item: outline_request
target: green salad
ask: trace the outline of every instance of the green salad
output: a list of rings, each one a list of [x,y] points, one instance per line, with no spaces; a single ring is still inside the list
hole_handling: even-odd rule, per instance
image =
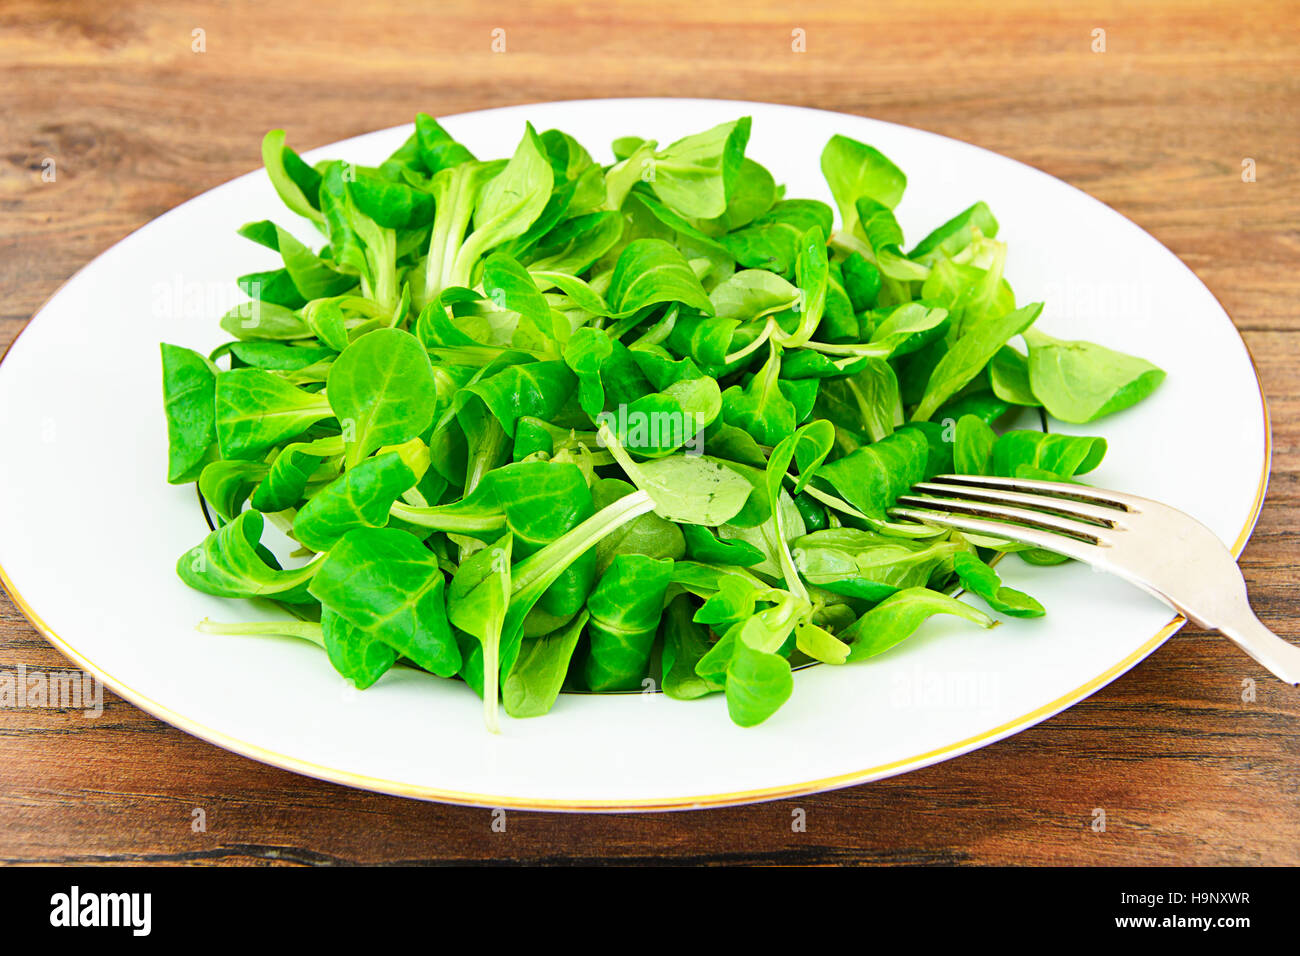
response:
[[[749,117],[666,144],[631,136],[615,140],[608,166],[563,131],[526,129],[512,157],[481,160],[423,113],[408,140],[378,167],[302,160],[275,130],[263,142],[264,167],[284,204],[322,234],[319,250],[271,220],[247,223],[240,235],[277,253],[284,266],[237,279],[251,299],[220,319],[229,340],[209,355],[162,344],[170,483],[196,483],[215,530],[177,562],[180,579],[206,594],[268,602],[288,612],[283,621],[199,625],[218,633],[293,635],[317,643],[341,675],[365,689],[398,664],[464,682],[483,698],[486,722],[546,714],[562,691],[659,690],[682,700],[723,693],[733,722],[748,727],[768,719],[794,692],[793,668],[812,662],[843,666],[884,653],[937,613],[992,627],[990,614],[951,595],[963,588],[998,615],[1043,615],[1036,599],[1003,585],[991,564],[1016,545],[890,518],[894,501],[914,483],[944,472],[1073,480],[1102,461],[1105,439],[1049,433],[1049,419],[1082,424],[1131,406],[1157,388],[1165,373],[1146,361],[1089,342],[1057,340],[1032,328],[1043,304],[1016,304],[993,211],[978,201],[908,248],[895,214],[907,177],[874,147],[835,135],[819,160],[837,207],[788,195],[747,149]],[[996,423],[1022,407],[1037,407],[1044,429],[996,430]],[[278,528],[282,562],[263,540],[267,519]],[[1016,560],[1057,563],[1054,553],[1021,549]]]

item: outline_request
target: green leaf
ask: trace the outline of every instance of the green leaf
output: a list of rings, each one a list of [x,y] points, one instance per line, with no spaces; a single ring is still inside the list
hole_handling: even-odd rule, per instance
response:
[[[777,188],[771,173],[759,163],[746,157],[742,160],[736,173],[727,183],[727,207],[722,216],[699,223],[700,229],[712,235],[720,235],[743,227],[770,209],[777,198]]]
[[[721,319],[738,319],[745,322],[752,321],[792,308],[800,299],[799,289],[776,273],[763,269],[745,269],[737,272],[713,288],[709,295],[715,315]]]
[[[468,391],[480,397],[499,422],[506,434],[513,437],[517,421],[524,416],[550,420],[568,400],[577,385],[577,379],[563,361],[549,361],[510,366],[469,387]]]
[[[364,689],[372,685],[393,666],[397,659],[397,652],[393,647],[362,629],[356,627],[329,608],[322,608],[321,623],[324,646],[331,663],[340,674],[353,682],[358,689]]]
[[[912,421],[926,421],[950,398],[969,383],[989,362],[1010,337],[1023,333],[1042,311],[1042,303],[1034,303],[996,318],[987,319],[964,331],[939,361],[931,374],[923,397],[912,416]]]
[[[898,381],[892,366],[883,359],[865,358],[854,361],[851,367],[857,371],[845,377],[823,379],[813,414],[830,420],[836,427],[842,441],[852,435],[860,443],[866,440],[879,441],[891,435],[895,429],[903,424],[903,409]],[[813,369],[828,375],[843,375],[842,371],[827,361],[828,369]],[[793,362],[787,362],[783,370],[788,373]]]
[[[767,270],[792,280],[800,248],[800,240],[810,229],[819,228],[823,235],[830,235],[833,218],[832,210],[822,202],[798,199],[778,201],[765,213],[743,228],[727,234],[716,240],[745,268]]]
[[[258,511],[245,511],[232,520],[209,534],[201,544],[182,555],[177,562],[177,573],[187,585],[208,594],[237,598],[274,597],[287,603],[309,603],[310,599],[302,587],[314,578],[318,565],[314,563],[295,570],[281,570],[268,551],[260,546],[263,518]]]
[[[583,611],[564,627],[557,631],[525,642],[521,648],[513,668],[502,684],[503,706],[512,717],[523,718],[545,715],[553,707],[563,686],[575,650],[588,620],[587,612]]]
[[[415,301],[420,307],[435,299],[445,288],[470,285],[473,267],[479,255],[489,250],[480,237],[479,246],[466,252],[465,234],[487,182],[500,174],[505,166],[491,163],[467,162],[444,168],[434,175],[429,186],[435,202],[435,216],[426,259],[422,293]],[[549,164],[543,172],[525,159],[516,170],[524,180],[530,172],[550,191]],[[522,221],[528,210],[521,207],[517,235],[522,234],[529,224]],[[514,231],[508,215],[501,224],[512,227],[500,232]],[[515,236],[502,235],[502,241]],[[543,205],[547,198],[544,194],[541,198]]]
[[[891,208],[869,196],[860,196],[855,203],[858,216],[858,226],[866,238],[868,244],[875,254],[880,271],[886,275],[891,275],[888,264],[882,261],[882,254],[888,250],[898,251],[903,239],[903,232]],[[923,271],[918,275],[922,280],[927,274]],[[909,278],[909,274],[905,273],[897,278]]]
[[[923,303],[913,302],[903,304],[894,309],[876,328],[870,337],[870,345],[876,346],[880,357],[885,358],[914,351],[937,337],[946,327],[948,316],[947,309],[929,307]]]
[[[498,732],[498,693],[500,641],[511,596],[512,535],[508,533],[491,546],[474,553],[461,563],[452,580],[448,595],[448,612],[450,621],[455,627],[477,639],[481,648],[483,674],[487,680],[481,691],[485,704],[484,721],[491,732]],[[513,713],[507,695],[507,712]]]
[[[350,531],[326,555],[309,587],[311,594],[350,623],[382,640],[418,666],[440,676],[448,677],[460,670],[461,656],[448,624],[444,599],[445,580],[435,555],[408,532],[385,528],[363,528]]]
[[[207,358],[189,349],[164,343],[161,347],[164,406],[166,415],[168,439],[168,482],[176,484],[195,480],[206,464],[215,457],[216,431],[215,397],[217,369]]]
[[[670,697],[681,700],[695,699],[723,689],[723,684],[710,681],[696,674],[696,665],[711,647],[706,628],[693,621],[691,599],[683,594],[673,599],[666,611],[663,626],[662,670],[663,674],[662,684],[664,693]]]
[[[302,544],[316,551],[325,551],[333,547],[344,534],[356,528],[380,528],[387,525],[391,506],[398,497],[416,483],[416,476],[397,452],[389,452],[363,461],[337,478],[314,495],[296,515],[293,526],[294,535]]]
[[[753,648],[742,640],[738,640],[727,670],[725,688],[728,712],[733,722],[742,727],[755,726],[769,718],[793,693],[793,678],[789,661],[776,653]]]
[[[578,378],[579,400],[581,407],[594,421],[604,408],[605,394],[600,371],[613,352],[613,345],[607,334],[602,330],[585,327],[576,331],[564,348],[563,358],[566,364]]]
[[[523,234],[541,214],[549,199],[554,183],[554,175],[544,148],[531,124],[526,124],[525,134],[511,159],[501,171],[483,186],[473,216],[473,231],[461,246],[456,258],[456,274],[461,285],[470,276],[474,262],[494,247]]]
[[[369,277],[369,263],[363,243],[355,228],[356,212],[348,182],[355,174],[355,167],[340,161],[335,161],[325,165],[319,193],[321,210],[324,220],[324,230],[330,242],[331,255],[343,271]]]
[[[256,509],[265,513],[282,511],[295,506],[302,498],[309,482],[336,443],[341,453],[342,443],[337,439],[326,439],[316,442],[296,443],[285,446],[273,460],[269,472],[253,492],[249,503]]]
[[[1043,403],[1034,395],[1030,385],[1028,361],[1026,357],[1010,345],[1002,347],[995,355],[989,366],[991,387],[997,397],[1012,404],[1035,408]]]
[[[842,263],[844,286],[854,312],[863,312],[875,306],[882,286],[882,277],[878,266],[864,258],[860,253],[854,252],[847,256]]]
[[[215,393],[215,428],[222,457],[228,459],[250,459],[258,457],[271,447],[301,434],[316,422],[334,416],[330,404],[323,396],[298,389],[274,373],[254,368],[242,368],[217,373]]]
[[[244,365],[276,371],[299,371],[320,362],[334,359],[333,350],[315,345],[297,344],[269,341],[237,341],[228,343],[211,356],[214,360],[223,352],[230,352],[233,367]]]
[[[858,223],[857,199],[867,197],[891,209],[898,205],[906,186],[906,177],[888,158],[872,147],[841,135],[835,135],[828,142],[821,156],[821,168],[840,211],[843,232],[850,234]]]
[[[678,302],[712,315],[713,306],[695,274],[679,252],[662,239],[647,238],[632,241],[623,250],[615,266],[606,298],[612,308],[611,315],[615,317],[628,316],[648,306],[663,303]]]
[[[887,598],[862,616],[839,636],[850,645],[849,662],[858,661],[875,656],[895,646],[912,635],[921,624],[936,614],[947,614],[960,617],[987,628],[995,623],[991,618],[969,605],[941,593],[920,587],[904,589]]]
[[[1016,617],[1039,617],[1045,614],[1044,608],[1036,599],[1025,593],[1002,585],[997,572],[974,555],[967,552],[956,556],[954,566],[963,586],[981,597],[993,610]]]
[[[1165,372],[1145,360],[1088,342],[1059,340],[1031,329],[1025,336],[1029,349],[1029,382],[1033,394],[1054,417],[1066,422],[1078,424],[1089,422],[1129,407],[1151,394],[1165,378]]]
[[[777,564],[785,580],[787,590],[806,601],[808,596],[790,556],[787,540],[803,530],[794,531],[786,527],[783,517],[785,510],[781,507],[782,487],[790,465],[797,460],[800,473],[794,488],[795,493],[802,491],[829,454],[834,442],[834,427],[829,421],[819,420],[802,427],[784,439],[773,449],[765,471],[765,488],[767,500],[772,503],[769,538],[776,552]]]
[[[934,230],[918,243],[908,254],[908,258],[923,261],[955,256],[970,245],[977,229],[983,237],[993,238],[997,234],[998,224],[988,206],[982,201],[976,203]]]
[[[414,189],[404,183],[387,181],[364,172],[359,172],[347,185],[356,209],[382,227],[394,229],[411,229],[428,224],[433,220],[435,207],[433,197],[426,191]]]
[[[808,583],[834,593],[865,600],[878,601],[902,589],[942,582],[952,575],[954,558],[970,548],[960,540],[938,539],[913,540],[845,527],[812,532],[790,542],[793,564]]]
[[[604,442],[633,484],[652,498],[656,514],[670,521],[715,526],[726,523],[740,513],[752,491],[751,483],[735,471],[708,457],[681,453],[641,463],[635,463],[606,424],[601,424],[600,433]]]
[[[726,214],[728,201],[727,183],[738,175],[750,130],[750,117],[743,117],[703,132],[682,138],[653,156],[651,187],[658,197],[683,216],[699,219],[711,219]]]
[[[638,492],[615,501],[516,565],[512,571],[512,595],[502,639],[501,668],[503,673],[509,673],[517,656],[526,620],[542,596],[562,575],[591,551],[604,537],[651,510],[653,504],[646,494]],[[580,602],[585,602],[587,590],[569,592],[580,596]]]
[[[345,349],[329,370],[326,389],[329,404],[343,429],[348,466],[353,467],[381,446],[401,443],[426,431],[431,424],[437,407],[437,394],[432,367],[425,349],[412,334],[398,329],[380,329],[362,336]]]
[[[588,688],[594,691],[637,689],[648,672],[650,654],[663,608],[664,595],[672,577],[673,561],[636,554],[621,554],[614,558],[587,599],[589,650],[583,672]]]
[[[1091,471],[1099,465],[1107,450],[1107,443],[1103,438],[1044,433],[1031,430],[1012,430],[1001,435],[993,447],[993,474],[1005,477],[1047,477],[1063,480]]]
[[[679,526],[651,512],[643,515],[623,525],[603,538],[596,546],[596,571],[603,575],[616,556],[623,554],[635,554],[656,558],[681,559],[686,553],[685,530],[699,527],[691,525]],[[592,507],[599,510],[636,491],[634,486],[620,479],[602,478],[591,483]]]
[[[685,446],[698,453],[697,436],[718,417],[722,406],[722,397],[715,380],[698,372],[692,363],[686,360],[690,368],[683,373],[693,376],[666,383],[662,391],[648,393],[629,403],[621,403],[618,413],[602,412],[595,419],[616,429],[619,442],[630,451],[645,456],[661,457],[672,453]]]
[[[744,386],[733,385],[722,394],[722,416],[727,424],[743,429],[759,443],[765,445],[775,445],[796,428],[796,409],[781,386],[780,374],[781,360],[779,351],[774,347],[761,369],[748,380]]]
[[[842,642],[826,629],[807,621],[796,626],[796,646],[802,653],[815,660],[831,664],[841,664],[847,661],[850,650],[849,646]]]
[[[886,521],[886,510],[893,506],[899,496],[908,492],[912,485],[926,479],[930,444],[919,430],[903,429],[873,444],[856,449],[848,455],[823,465],[817,474],[817,480],[828,485],[846,501],[868,517],[880,522]]]
[[[530,275],[515,259],[501,253],[493,253],[484,261],[483,284],[484,293],[498,309],[516,312],[546,338],[556,338],[556,331],[550,306]]]
[[[795,268],[796,280],[801,294],[796,307],[798,322],[794,330],[788,334],[779,328],[772,332],[772,340],[786,348],[797,348],[808,342],[820,324],[827,301],[829,282],[829,266],[824,232],[818,227],[813,227],[801,236]]]
[[[438,123],[434,118],[424,113],[418,113],[415,120],[418,151],[424,166],[431,175],[438,173],[443,169],[474,161],[474,156],[467,148],[453,139]]]
[[[306,302],[294,283],[287,269],[281,268],[262,272],[250,273],[237,278],[236,283],[250,298],[281,306],[290,310],[300,309]]]
[[[530,271],[545,271],[576,275],[585,271],[617,244],[623,232],[624,224],[620,214],[613,211],[599,211],[565,220],[538,241],[532,249],[529,264]]]
[[[296,311],[271,301],[254,299],[231,308],[220,320],[220,325],[223,330],[239,339],[284,341],[298,339],[310,339],[314,333]]]
[[[213,461],[205,466],[198,479],[200,493],[216,512],[221,522],[230,521],[240,513],[244,503],[257,485],[267,474],[268,468],[263,462],[241,461]]]
[[[997,437],[992,428],[983,420],[973,415],[963,415],[957,420],[954,445],[954,467],[959,474],[985,476],[992,474],[992,456]]]
[[[271,130],[265,135],[262,145],[262,158],[269,177],[281,199],[292,211],[317,223],[323,222],[316,197],[310,194],[314,184],[318,189],[320,177],[285,145],[285,132],[281,130]]]
[[[357,276],[340,273],[332,263],[319,257],[287,231],[276,226],[277,246],[293,284],[303,298],[309,300],[338,295],[357,285]]]
[[[750,566],[763,562],[765,555],[757,548],[742,540],[728,540],[724,541],[717,539],[709,529],[701,525],[693,524],[684,524],[679,527],[685,539],[687,556],[692,560],[717,565]]]

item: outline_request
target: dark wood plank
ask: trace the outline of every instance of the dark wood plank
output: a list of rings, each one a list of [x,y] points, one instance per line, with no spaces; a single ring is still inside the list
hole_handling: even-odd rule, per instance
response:
[[[0,346],[6,345],[54,289],[99,252],[175,204],[256,166],[261,132],[282,125],[302,149],[408,120],[416,110],[443,113],[548,99],[667,94],[767,100],[854,112],[933,130],[1017,157],[1082,187],[1148,229],[1184,259],[1222,300],[1253,350],[1273,413],[1275,449],[1272,490],[1243,565],[1260,614],[1288,638],[1300,640],[1293,578],[1300,553],[1300,331],[1293,304],[1300,299],[1300,127],[1300,17],[1288,2],[1096,4],[1085,10],[1020,0],[1004,3],[746,4],[742,19],[734,6],[683,0],[610,4],[480,3],[253,4],[111,4],[0,2],[0,289]],[[101,718],[37,709],[0,710],[0,861],[325,863],[483,860],[966,863],[1300,863],[1300,701],[1216,636],[1185,632],[1115,684],[1047,723],[980,752],[896,779],[793,801],[696,813],[608,816],[509,813],[505,833],[492,832],[489,812],[383,797],[306,779],[216,750],[112,698]],[[0,598],[0,667],[62,668],[68,665]],[[1258,182],[1241,182],[1241,160],[1256,159]],[[490,52],[491,30],[506,29],[506,53]],[[191,52],[192,29],[206,30],[206,53]],[[1106,29],[1107,52],[1091,52],[1093,29]],[[793,809],[807,811],[807,833],[791,831]],[[1240,699],[1245,677],[1258,678],[1256,701]],[[791,52],[793,29],[806,31],[807,53]],[[1107,810],[1107,832],[1092,832],[1094,808]],[[207,832],[192,832],[193,809],[206,811]],[[40,181],[44,159],[55,159],[56,182]]]

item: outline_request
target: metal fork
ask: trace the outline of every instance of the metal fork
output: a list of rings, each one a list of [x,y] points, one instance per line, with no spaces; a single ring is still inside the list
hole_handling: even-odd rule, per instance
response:
[[[1158,502],[1125,493],[1060,482],[961,475],[944,475],[912,487],[917,494],[901,496],[891,515],[966,532],[1019,542],[1056,552],[1125,578],[1174,607],[1198,626],[1219,631],[1276,676],[1300,687],[1300,649],[1274,634],[1257,619],[1248,602],[1244,579],[1231,553],[1213,532],[1185,513]]]

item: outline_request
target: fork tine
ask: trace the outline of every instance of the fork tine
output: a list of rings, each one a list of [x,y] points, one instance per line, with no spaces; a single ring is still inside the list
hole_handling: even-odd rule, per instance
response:
[[[1125,527],[1121,511],[1084,502],[1052,496],[978,487],[973,485],[960,485],[934,481],[918,483],[912,487],[912,491],[950,498],[970,499],[998,504],[1013,505],[1050,510],[1065,516],[1097,522],[1109,528]]]
[[[891,515],[939,526],[1022,543],[1049,550],[1086,562],[1093,562],[1101,551],[1100,546],[1062,535],[1025,526],[926,509],[896,507],[888,510]]]
[[[1125,511],[1141,512],[1144,499],[1123,493],[1070,483],[1039,480],[985,476],[947,474],[936,476],[937,480],[968,486],[1032,493],[1037,492],[1081,502],[1107,506]]]
[[[1076,537],[1092,544],[1105,546],[1112,543],[1106,529],[1067,518],[1022,508],[964,500],[903,495],[898,498],[898,504],[978,517],[1003,520],[1025,524],[1043,531]]]

